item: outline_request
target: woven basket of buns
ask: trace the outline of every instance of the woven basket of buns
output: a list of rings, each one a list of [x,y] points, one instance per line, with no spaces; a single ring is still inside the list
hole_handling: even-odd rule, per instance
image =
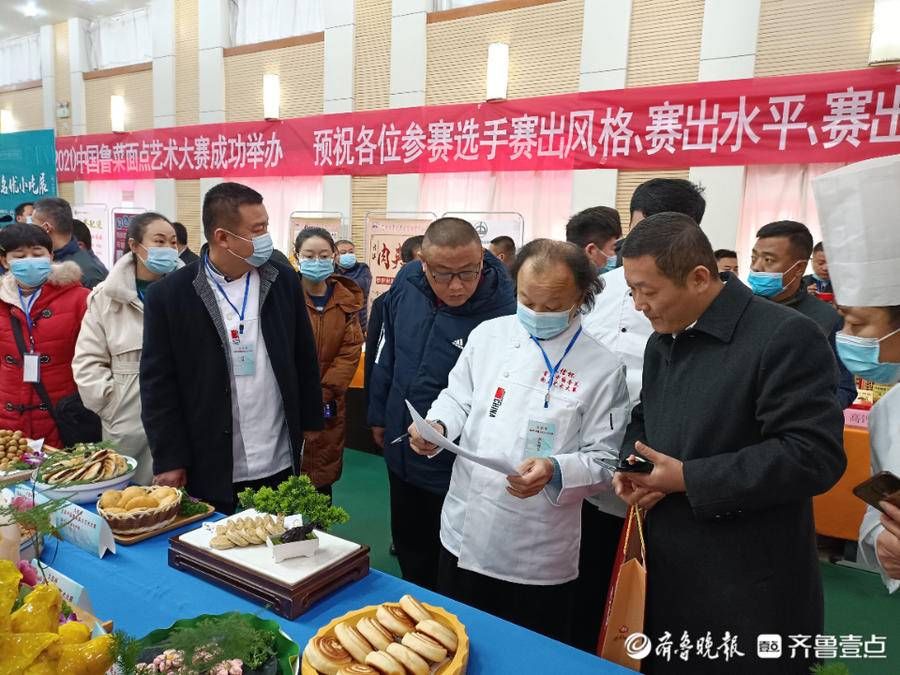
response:
[[[181,492],[173,487],[159,486],[144,487],[131,485],[123,490],[108,490],[101,495],[97,503],[97,511],[108,523],[113,532],[121,536],[128,536],[142,534],[166,527],[178,516],[181,502]]]
[[[402,598],[400,603],[386,603],[350,612],[332,621],[318,631],[305,648],[301,664],[301,675],[318,675],[325,672],[345,675],[465,675],[469,656],[469,643],[465,628],[456,617],[440,607],[424,604],[407,595]]]

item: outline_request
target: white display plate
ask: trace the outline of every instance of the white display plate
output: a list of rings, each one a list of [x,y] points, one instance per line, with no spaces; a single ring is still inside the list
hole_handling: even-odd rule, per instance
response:
[[[307,558],[293,558],[275,564],[270,550],[265,544],[240,548],[221,550],[212,548],[209,542],[215,534],[215,527],[232,518],[255,516],[259,515],[255,510],[249,509],[229,518],[206,524],[179,537],[179,541],[201,548],[226,561],[245,567],[251,571],[262,574],[278,582],[293,586],[342,560],[361,548],[360,545],[317,530],[316,534],[320,541],[319,548],[314,556]]]
[[[35,482],[36,489],[50,499],[64,498],[76,504],[91,504],[97,501],[104,491],[125,488],[136,472],[137,461],[130,457],[125,457],[129,467],[129,471],[121,476],[107,481],[64,487],[59,487],[39,482]]]

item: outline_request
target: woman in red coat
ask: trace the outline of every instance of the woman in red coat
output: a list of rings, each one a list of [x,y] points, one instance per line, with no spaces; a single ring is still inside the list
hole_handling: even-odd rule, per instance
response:
[[[0,232],[0,262],[9,272],[0,279],[0,400],[0,428],[19,430],[27,437],[37,439],[44,438],[48,445],[60,448],[61,440],[55,422],[32,384],[31,368],[23,369],[23,358],[14,336],[11,322],[17,322],[21,328],[27,351],[39,355],[28,363],[38,363],[40,381],[46,389],[53,405],[76,391],[71,365],[89,290],[81,286],[81,270],[75,262],[52,263],[52,243],[48,235],[35,225],[14,223]]]

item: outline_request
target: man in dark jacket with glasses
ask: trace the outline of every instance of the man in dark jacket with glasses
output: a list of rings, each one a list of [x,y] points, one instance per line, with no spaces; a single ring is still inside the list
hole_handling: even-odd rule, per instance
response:
[[[470,332],[483,321],[515,313],[516,303],[513,284],[501,261],[483,249],[477,232],[466,220],[442,217],[429,225],[424,237],[420,260],[404,265],[385,298],[382,329],[369,384],[368,420],[378,445],[383,447],[390,480],[392,535],[404,579],[434,590],[440,549],[440,517],[443,500],[449,486],[453,456],[446,452],[430,460],[411,451],[405,433],[411,421],[404,400],[408,399],[422,415],[447,384],[448,376],[464,347]]]

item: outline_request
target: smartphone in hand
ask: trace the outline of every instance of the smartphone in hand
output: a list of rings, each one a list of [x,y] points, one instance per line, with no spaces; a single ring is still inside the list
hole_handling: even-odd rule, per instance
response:
[[[645,460],[639,459],[632,464],[627,461],[617,462],[604,458],[595,458],[594,461],[615,472],[647,473],[651,473],[654,467],[653,463]]]
[[[882,471],[853,488],[853,493],[862,500],[882,512],[879,502],[885,501],[900,508],[900,478],[888,471]]]

